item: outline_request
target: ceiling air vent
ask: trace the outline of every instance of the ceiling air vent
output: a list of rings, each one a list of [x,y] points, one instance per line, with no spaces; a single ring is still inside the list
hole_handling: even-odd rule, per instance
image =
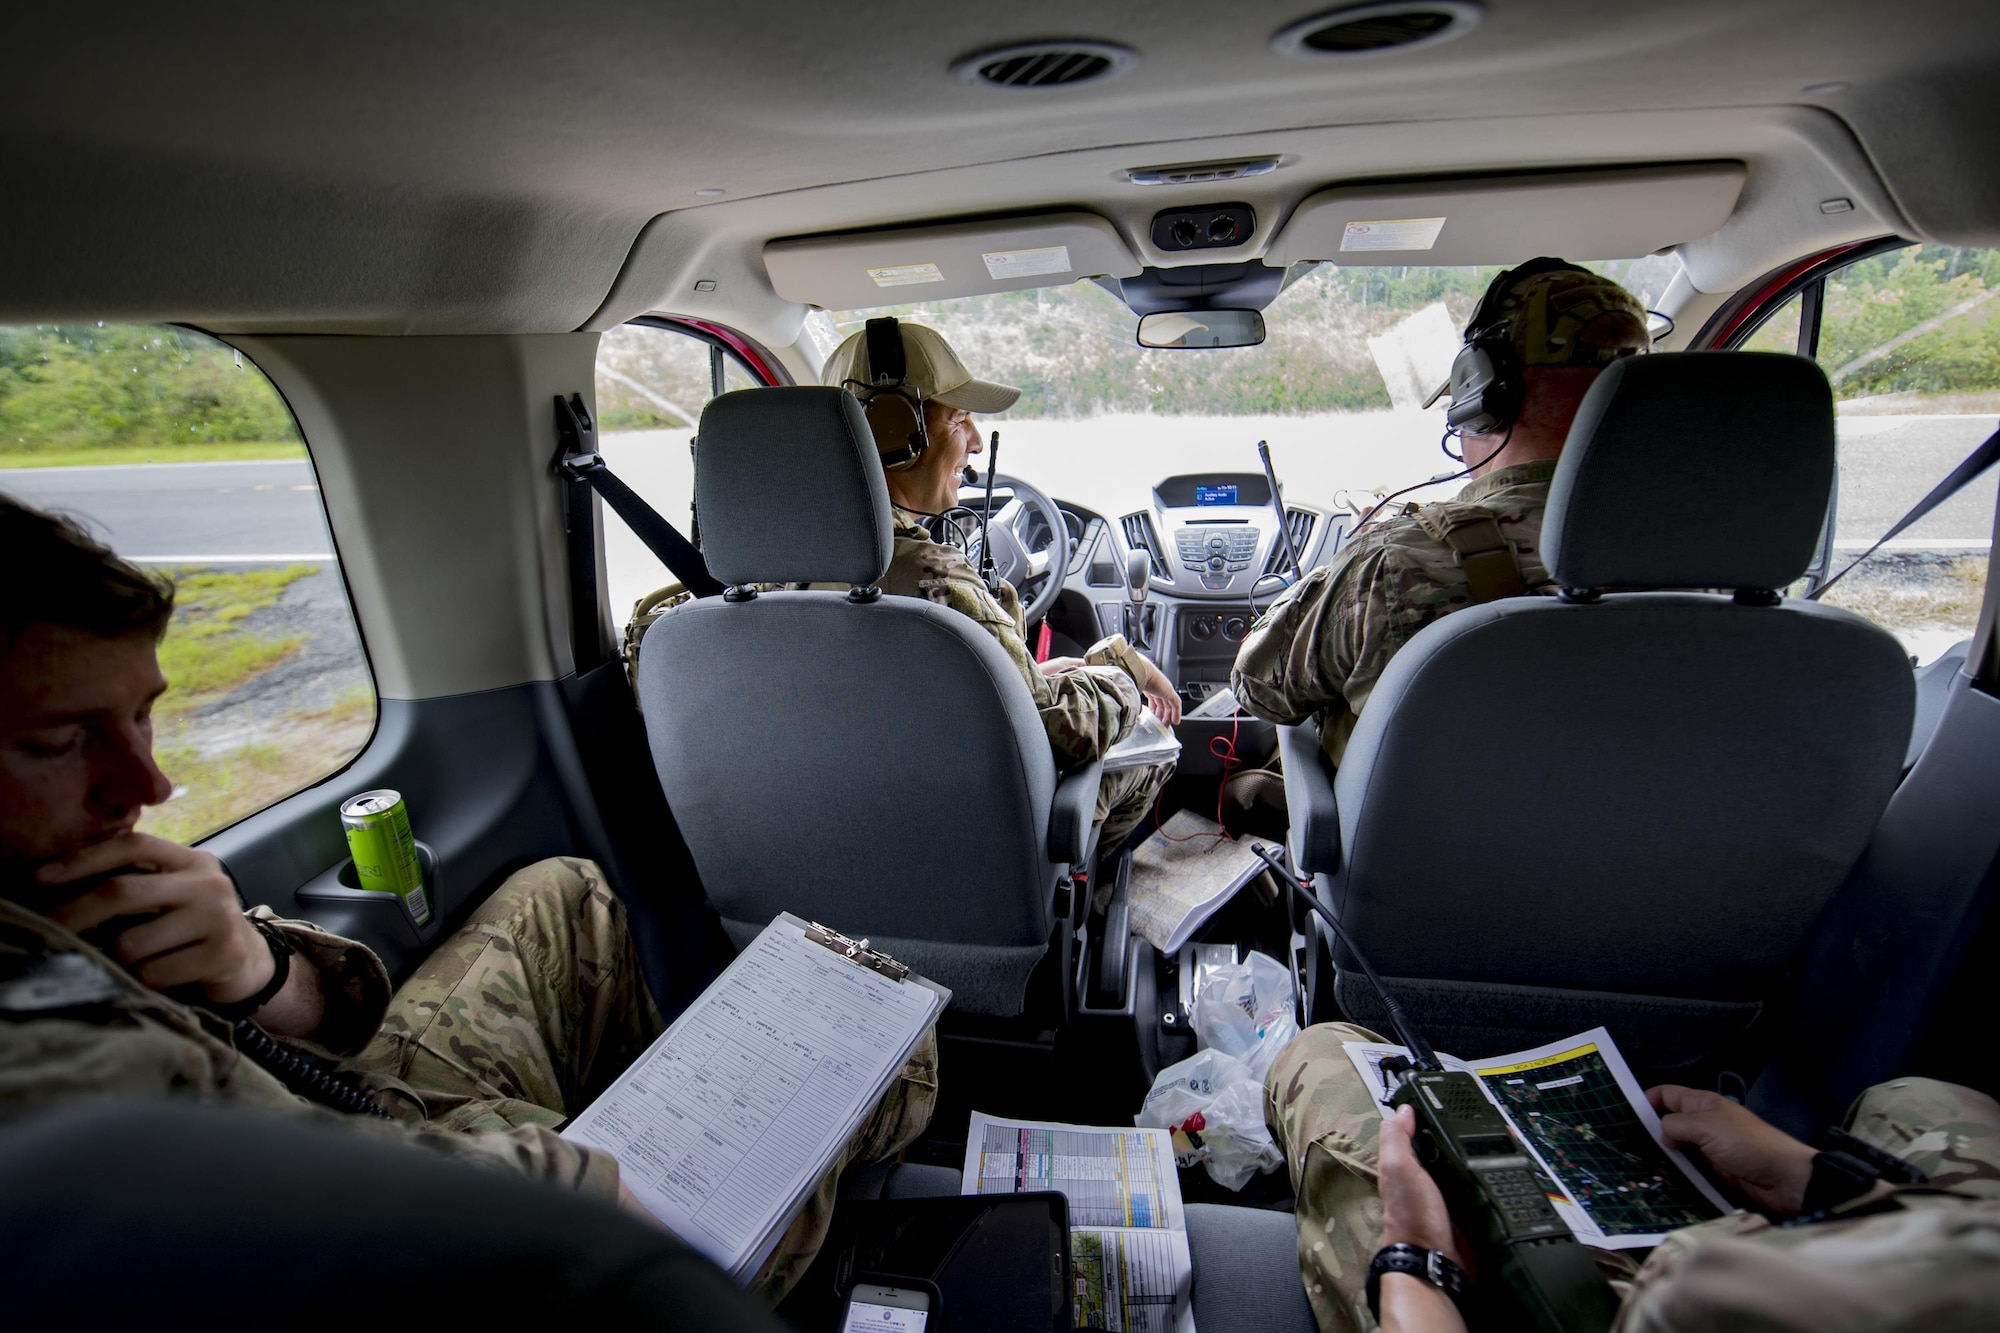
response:
[[[1128,72],[1139,61],[1136,51],[1104,42],[1064,40],[1012,45],[962,59],[952,66],[952,72],[965,84],[1014,90],[1037,90],[1078,86],[1107,81]]]
[[[1382,0],[1324,13],[1284,28],[1272,38],[1272,46],[1282,54],[1309,59],[1377,54],[1458,36],[1474,27],[1483,15],[1480,6],[1468,0]]]

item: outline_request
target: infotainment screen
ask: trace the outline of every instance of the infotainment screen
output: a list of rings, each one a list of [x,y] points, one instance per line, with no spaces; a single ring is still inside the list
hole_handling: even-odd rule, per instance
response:
[[[1233,483],[1217,485],[1196,485],[1195,490],[1196,505],[1201,507],[1216,506],[1238,506],[1238,486]]]

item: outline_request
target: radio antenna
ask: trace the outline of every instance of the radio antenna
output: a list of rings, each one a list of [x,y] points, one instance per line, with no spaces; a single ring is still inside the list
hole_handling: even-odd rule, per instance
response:
[[[999,443],[999,433],[996,428],[990,435],[988,450],[988,465],[984,503],[981,518],[981,549],[979,574],[991,594],[997,597],[999,580],[995,569],[988,529],[992,512],[994,489],[997,477],[997,454]]]
[[[1283,500],[1281,487],[1276,475],[1266,440],[1259,440],[1256,447],[1271,493],[1277,517],[1280,539],[1296,577],[1303,577],[1304,572],[1300,556],[1293,542],[1288,516]]]

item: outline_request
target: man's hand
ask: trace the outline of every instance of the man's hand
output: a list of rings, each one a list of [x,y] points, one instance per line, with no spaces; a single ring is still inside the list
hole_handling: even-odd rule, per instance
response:
[[[1037,664],[1037,668],[1044,677],[1049,677],[1087,665],[1084,659],[1076,657],[1052,657]]]
[[[1378,1150],[1378,1186],[1384,1210],[1384,1245],[1402,1243],[1440,1251],[1464,1268],[1465,1260],[1456,1242],[1446,1204],[1434,1180],[1416,1157],[1414,1142],[1416,1120],[1414,1108],[1404,1106],[1383,1117]]]
[[[40,866],[35,879],[47,886],[80,883],[117,871],[51,912],[51,919],[79,934],[121,917],[145,918],[122,929],[107,947],[141,983],[160,991],[185,988],[223,1005],[257,994],[271,980],[276,965],[268,943],[244,915],[233,883],[217,858],[150,835],[126,833]],[[306,1036],[317,1028],[325,1009],[316,968],[295,957],[284,988],[254,1015],[263,1026],[279,1035]]]
[[[1441,1193],[1414,1151],[1415,1111],[1405,1105],[1383,1119],[1378,1149],[1378,1186],[1384,1211],[1383,1245],[1403,1243],[1441,1252],[1462,1268],[1467,1267]],[[1453,1302],[1443,1292],[1412,1274],[1384,1274],[1380,1290],[1381,1324],[1386,1333],[1462,1333],[1465,1325]]]
[[[1168,679],[1150,659],[1145,659],[1148,672],[1147,680],[1142,683],[1142,691],[1150,708],[1166,726],[1173,727],[1181,720],[1182,708],[1178,692]]]
[[[1774,1214],[1790,1216],[1801,1212],[1815,1150],[1769,1124],[1748,1109],[1716,1093],[1663,1084],[1646,1091],[1649,1102],[1660,1115],[1664,1137],[1678,1146],[1696,1148],[1716,1172],[1759,1208]]]

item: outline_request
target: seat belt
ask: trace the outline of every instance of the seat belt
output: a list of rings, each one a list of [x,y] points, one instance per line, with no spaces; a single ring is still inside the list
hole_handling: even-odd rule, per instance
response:
[[[2000,430],[1996,430],[1864,552],[1820,586],[1807,594],[1806,600],[1818,600],[1843,578],[1875,553],[1879,548],[1951,498],[2000,460]]]
[[[587,412],[580,393],[566,399],[558,394],[554,400],[559,447],[555,470],[569,482],[572,494],[586,488],[593,490],[619,516],[688,591],[698,598],[721,594],[724,586],[711,575],[700,551],[650,505],[610,471],[595,449],[595,426]]]
[[[1474,604],[1527,595],[1530,590],[1520,568],[1516,548],[1501,532],[1498,520],[1491,512],[1474,505],[1442,502],[1418,508],[1414,516],[1427,533],[1448,547],[1467,576],[1469,593]]]

